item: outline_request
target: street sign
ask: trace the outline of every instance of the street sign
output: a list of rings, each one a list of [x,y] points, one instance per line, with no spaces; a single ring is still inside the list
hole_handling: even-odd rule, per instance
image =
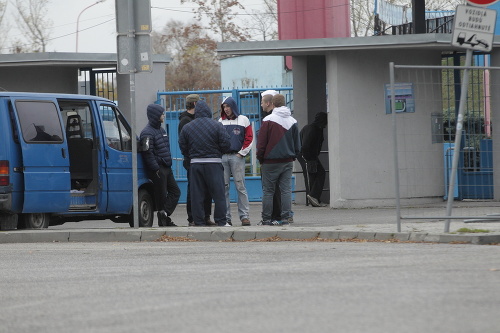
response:
[[[497,13],[496,10],[464,5],[457,5],[454,21],[454,26],[451,45],[455,46],[480,51],[490,52],[492,48]]]
[[[116,25],[118,34],[127,33],[132,29],[136,32],[144,32],[151,33],[152,29],[151,24],[151,7],[150,0],[116,0],[115,6],[116,12]],[[131,11],[133,12],[131,16]],[[133,22],[129,21],[133,20]]]
[[[151,9],[150,0],[116,0],[116,16],[117,38],[117,72],[120,74],[127,74],[145,72],[152,72],[152,55],[150,35],[152,30],[151,23]]]
[[[468,3],[475,6],[488,6],[495,3],[500,0],[467,0],[467,4]]]

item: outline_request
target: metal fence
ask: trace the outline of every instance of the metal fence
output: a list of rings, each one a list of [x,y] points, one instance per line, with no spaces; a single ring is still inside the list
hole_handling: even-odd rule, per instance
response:
[[[491,222],[499,221],[500,203],[495,200],[493,156],[498,153],[498,148],[493,145],[494,134],[492,130],[492,110],[498,109],[491,97],[491,92],[498,91],[498,87],[491,83],[490,74],[494,71],[499,74],[499,67],[482,66],[488,61],[487,55],[479,55],[470,60],[475,66],[467,66],[468,61],[465,57],[443,58],[443,66],[413,66],[390,64],[390,83],[386,88],[387,95],[386,102],[388,113],[392,113],[395,180],[395,190],[398,231],[401,231],[401,222],[405,220],[425,220],[439,222],[444,222],[444,231],[449,232],[450,220],[462,220],[466,222],[486,221]]]
[[[256,157],[255,143],[263,115],[261,109],[261,93],[266,90],[272,89],[277,91],[285,96],[287,106],[293,111],[293,88],[289,87],[270,87],[265,88],[215,90],[183,91],[173,91],[157,92],[157,103],[165,107],[166,111],[165,125],[170,141],[170,145],[173,162],[172,169],[175,177],[181,188],[181,196],[180,203],[185,202],[184,194],[187,193],[183,189],[187,180],[186,170],[182,166],[183,157],[178,144],[178,131],[179,117],[182,112],[186,111],[186,97],[190,94],[197,94],[208,104],[212,111],[214,119],[220,119],[220,109],[223,99],[230,96],[234,98],[239,108],[240,114],[247,116],[251,122],[254,133],[254,147],[246,158],[245,178],[248,195],[250,201],[261,201],[262,195],[260,172],[260,167]],[[236,201],[237,195],[233,185],[230,189],[230,198],[232,202]],[[293,182],[291,190],[295,190],[295,185]]]
[[[190,94],[198,94],[202,100],[206,101],[212,111],[214,119],[220,119],[220,109],[223,99],[230,96],[235,99],[241,114],[247,116],[251,122],[254,133],[254,140],[259,129],[262,118],[260,93],[269,89],[273,89],[285,95],[288,108],[293,109],[293,88],[287,87],[279,88],[242,89],[222,90],[181,91],[157,92],[157,103],[165,107],[166,111],[166,129],[171,141],[171,152],[175,162],[173,168],[175,176],[182,178],[187,176],[182,164],[183,157],[178,146],[178,131],[179,117],[182,112],[186,111],[186,105],[185,98]],[[255,154],[255,149],[252,149],[249,157],[247,157],[246,176],[257,176],[260,174],[258,170],[258,165]]]

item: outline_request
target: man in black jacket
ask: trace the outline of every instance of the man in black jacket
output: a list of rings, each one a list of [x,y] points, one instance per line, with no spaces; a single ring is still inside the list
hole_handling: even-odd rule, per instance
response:
[[[165,117],[164,113],[165,111],[162,106],[155,104],[150,104],[147,108],[148,125],[143,129],[140,135],[140,139],[147,142],[148,149],[142,152],[143,159],[150,179],[152,180],[154,186],[156,207],[158,211],[158,226],[176,226],[170,217],[177,205],[180,195],[180,190],[173,175],[171,168],[172,162],[168,135],[161,125],[164,121]]]
[[[195,94],[191,94],[186,97],[186,111],[180,114],[179,119],[178,131],[179,137],[183,127],[191,121],[195,119],[194,113],[196,104],[200,99],[199,95]],[[188,226],[195,226],[192,214],[191,203],[190,180],[190,161],[188,157],[185,157],[183,161],[183,165],[187,172],[187,183],[186,204],[186,208],[188,216]],[[206,226],[214,226],[217,224],[210,220],[212,202],[212,198],[210,196],[207,192],[204,203],[205,220]]]
[[[326,172],[319,159],[319,157],[324,139],[323,131],[327,124],[327,112],[318,112],[315,117],[314,121],[310,124],[304,126],[300,133],[300,136],[302,144],[301,152],[298,160],[302,167],[306,189],[308,190],[307,199],[313,207],[320,207],[325,206],[320,200],[324,185]]]
[[[212,112],[206,103],[202,99],[195,105],[195,119],[184,126],[179,136],[179,146],[184,157],[190,159],[190,191],[194,194],[191,199],[192,205],[192,215],[196,226],[206,226],[204,218],[205,213],[203,208],[205,196],[208,191],[214,200],[214,220],[220,226],[232,226],[227,223],[226,214],[227,210],[225,197],[224,176],[222,162],[222,155],[230,150],[230,139],[229,135],[222,124],[216,120],[212,118]]]

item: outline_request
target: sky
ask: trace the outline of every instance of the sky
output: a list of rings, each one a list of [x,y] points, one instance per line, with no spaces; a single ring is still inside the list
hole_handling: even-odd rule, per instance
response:
[[[116,39],[115,0],[107,0],[96,4],[97,0],[50,0],[48,7],[49,17],[52,21],[51,40],[47,46],[47,52],[67,52],[116,53]],[[151,0],[152,29],[160,31],[169,20],[174,19],[189,22],[195,21],[192,10],[196,5],[189,3],[181,5],[180,0]],[[261,8],[263,0],[239,0],[249,10],[257,10]],[[20,33],[11,28],[10,34],[14,36]],[[78,20],[78,34],[76,33]],[[77,48],[77,37],[78,35],[78,51]]]

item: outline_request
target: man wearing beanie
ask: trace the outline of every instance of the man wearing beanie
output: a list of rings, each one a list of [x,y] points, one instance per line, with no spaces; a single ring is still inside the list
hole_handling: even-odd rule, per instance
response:
[[[315,117],[314,121],[310,124],[304,126],[300,132],[300,136],[302,145],[300,154],[298,160],[302,167],[307,191],[307,199],[313,207],[321,207],[325,206],[320,200],[326,176],[326,172],[319,159],[319,157],[324,139],[324,135],[323,132],[327,125],[327,112],[318,112]]]
[[[169,139],[167,134],[161,125],[164,121],[165,117],[164,113],[165,111],[162,106],[155,104],[150,104],[147,108],[148,125],[142,131],[140,135],[140,139],[148,142],[148,149],[142,152],[143,159],[150,179],[153,183],[155,192],[155,199],[159,226],[176,226],[172,221],[170,216],[174,211],[177,205],[180,195],[180,190],[173,175],[171,168],[172,162]]]
[[[220,226],[232,226],[226,222],[226,203],[224,189],[224,172],[222,164],[222,155],[230,149],[230,139],[228,134],[221,123],[212,118],[212,113],[206,102],[200,100],[195,107],[195,119],[184,126],[179,136],[179,145],[184,158],[189,158],[190,162],[190,190],[192,194],[191,201],[193,219],[196,226],[206,226],[204,218],[205,213],[203,206],[206,193],[210,193],[214,202],[214,220]]]
[[[191,94],[186,97],[186,111],[181,113],[179,117],[178,133],[179,137],[182,129],[186,124],[195,119],[194,113],[196,104],[200,99],[199,95],[195,94]],[[188,226],[194,226],[194,222],[192,214],[191,203],[190,180],[190,162],[189,158],[185,157],[183,161],[183,165],[187,172],[187,184],[186,205],[186,209],[188,217]],[[212,201],[211,196],[207,192],[204,203],[205,220],[206,226],[214,226],[217,224],[210,220]]]

